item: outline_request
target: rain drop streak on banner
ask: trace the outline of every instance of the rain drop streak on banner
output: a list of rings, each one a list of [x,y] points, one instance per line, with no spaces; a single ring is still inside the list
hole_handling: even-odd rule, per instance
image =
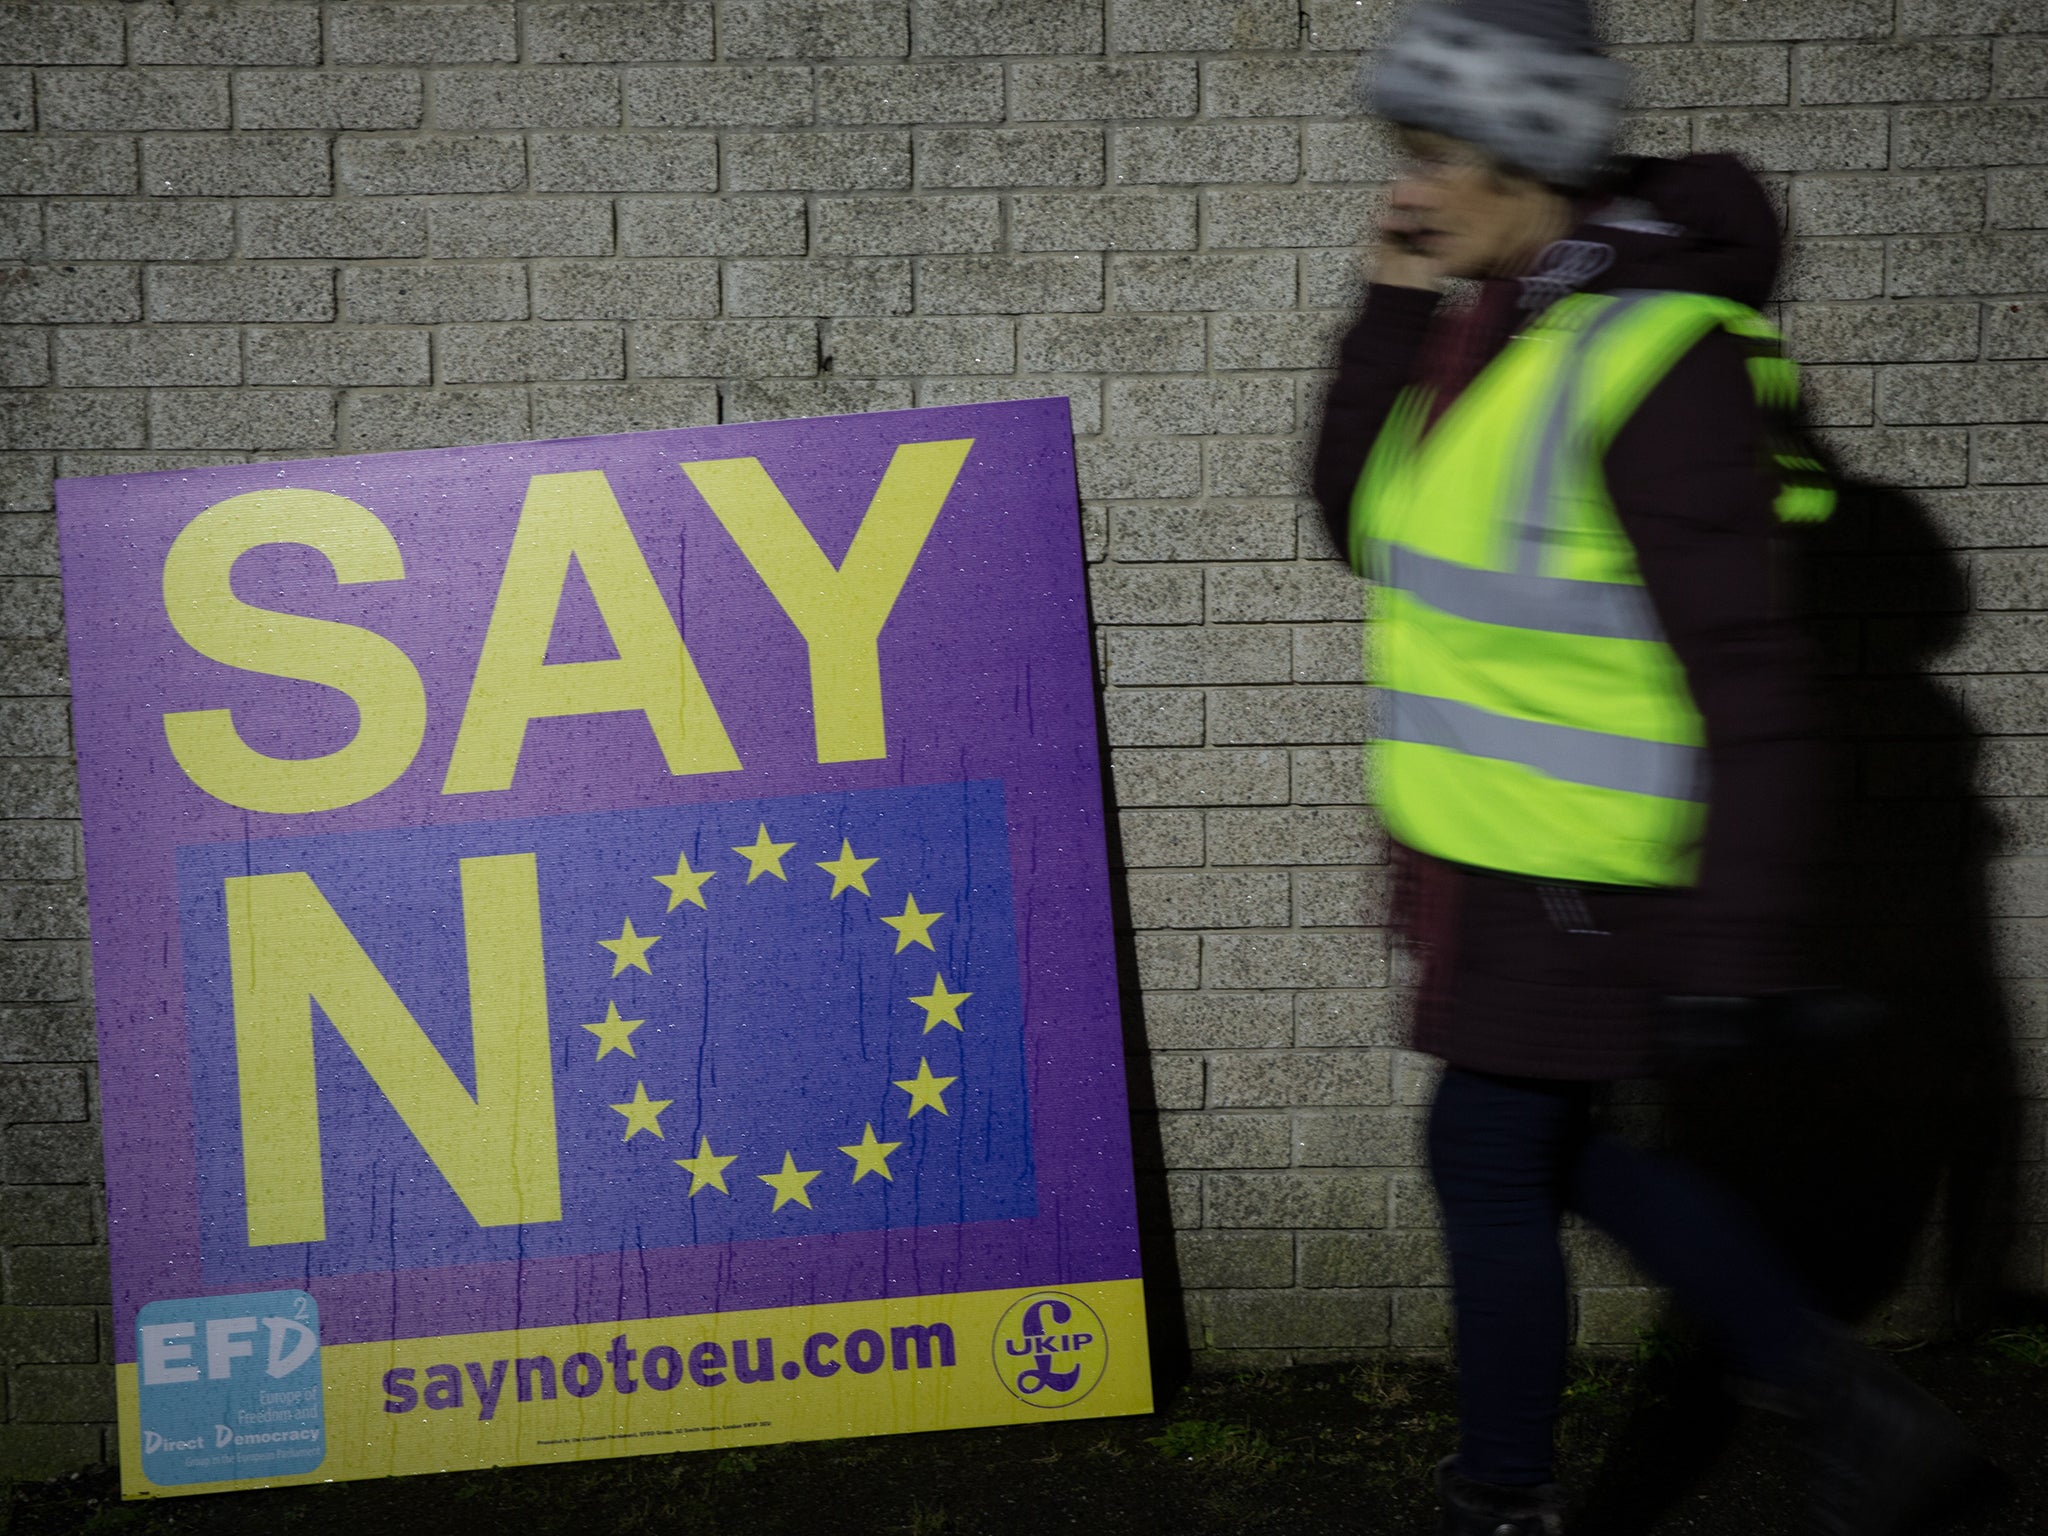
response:
[[[101,1058],[125,1491],[133,1496],[1146,1410],[1149,1397],[1071,434],[1062,401],[1038,401],[59,482],[59,521],[71,642]]]

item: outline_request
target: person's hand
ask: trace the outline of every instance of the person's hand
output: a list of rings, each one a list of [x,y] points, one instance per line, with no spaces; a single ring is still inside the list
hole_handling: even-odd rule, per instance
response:
[[[1423,222],[1418,212],[1402,203],[1398,183],[1381,218],[1378,239],[1372,253],[1370,278],[1373,283],[1434,291],[1440,289],[1447,274],[1443,261],[1430,254],[1422,242]]]

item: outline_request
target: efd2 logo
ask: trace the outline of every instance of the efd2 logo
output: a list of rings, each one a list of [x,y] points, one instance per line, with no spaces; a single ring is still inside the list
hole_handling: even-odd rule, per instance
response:
[[[325,1458],[323,1393],[317,1303],[302,1290],[153,1302],[143,1307],[137,1318],[138,1401],[143,1471],[150,1483],[172,1485],[303,1474],[315,1470]]]
[[[1049,1409],[1064,1407],[1084,1399],[1102,1378],[1107,1362],[1106,1328],[1092,1308],[1072,1294],[1048,1291],[1029,1294],[1013,1304],[998,1323],[993,1346],[994,1363],[999,1376],[1012,1394],[1033,1407]]]

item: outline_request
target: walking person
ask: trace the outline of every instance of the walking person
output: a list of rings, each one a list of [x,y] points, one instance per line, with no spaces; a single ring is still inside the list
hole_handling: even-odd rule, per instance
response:
[[[1818,1459],[1812,1490],[1815,1529],[1844,1535],[1901,1531],[1972,1462],[1954,1419],[1808,1309],[1796,1279],[1738,1200],[1686,1166],[1600,1130],[1596,1112],[1608,1083],[1655,1074],[1678,1043],[1733,1039],[1797,1016],[1813,984],[1802,950],[1821,774],[1811,667],[1777,567],[1784,526],[1827,516],[1833,495],[1788,431],[1796,379],[1761,314],[1778,266],[1777,221],[1760,184],[1731,157],[1616,160],[1611,143],[1626,74],[1599,53],[1585,0],[1440,0],[1411,9],[1369,67],[1369,105],[1399,128],[1406,158],[1389,194],[1363,313],[1345,339],[1318,446],[1315,488],[1339,547],[1376,583],[1367,644],[1376,715],[1370,786],[1396,847],[1399,924],[1423,961],[1413,1043],[1446,1063],[1427,1126],[1429,1155],[1452,1268],[1459,1368],[1460,1448],[1438,1471],[1446,1536],[1552,1536],[1565,1528],[1551,1452],[1566,1359],[1568,1296],[1558,1222],[1571,1209],[1611,1234],[1708,1329],[1740,1396],[1805,1421]],[[1476,279],[1476,298],[1448,307],[1439,294],[1447,278]]]

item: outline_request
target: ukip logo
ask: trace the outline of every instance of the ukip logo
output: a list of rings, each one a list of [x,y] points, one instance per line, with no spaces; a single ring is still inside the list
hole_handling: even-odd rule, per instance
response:
[[[1030,1293],[1013,1303],[998,1324],[993,1342],[993,1365],[1006,1388],[1023,1403],[1039,1409],[1061,1409],[1085,1398],[1101,1380],[1108,1358],[1107,1330],[1099,1315],[1085,1302],[1070,1293],[1047,1291]]]

